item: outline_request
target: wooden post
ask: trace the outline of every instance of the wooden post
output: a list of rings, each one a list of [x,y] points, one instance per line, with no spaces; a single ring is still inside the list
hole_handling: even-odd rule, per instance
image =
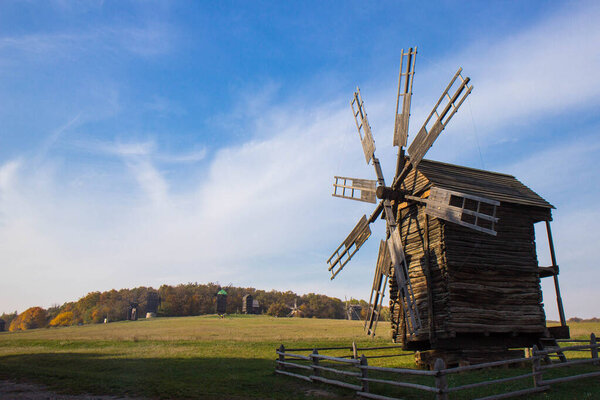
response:
[[[361,380],[362,386],[362,392],[369,393],[369,382],[365,380]],[[363,366],[367,366],[368,362],[366,357],[363,353],[360,358],[360,365]],[[360,368],[362,378],[368,378],[368,370],[364,368]]]
[[[598,348],[596,347],[591,347],[591,358],[596,359],[598,359]],[[593,346],[597,344],[597,342],[596,337],[594,333],[591,333],[590,338],[590,342],[591,346]],[[594,361],[593,364],[595,365],[599,365],[598,361]]]
[[[279,354],[278,356],[278,360],[282,362],[286,361],[285,360],[285,355],[283,354]],[[285,348],[283,344],[282,343],[278,349],[278,351],[281,353],[285,353]],[[278,362],[277,368],[282,370],[284,369],[284,365],[279,363]]]
[[[540,358],[538,354],[538,350],[537,345],[534,345],[532,349],[532,363],[533,383],[535,388],[542,386],[542,373],[540,367]]]
[[[435,360],[434,368],[436,372],[435,379],[436,387],[438,390],[436,397],[437,400],[448,400],[447,388],[448,389],[446,376],[443,371],[445,368],[445,362],[439,358]]]
[[[558,279],[558,270],[553,276],[555,287],[556,297],[559,314],[561,326],[566,326],[566,320],[561,296],[560,291]],[[553,267],[558,268],[558,264],[557,264],[550,225],[550,221],[545,221],[547,230],[547,234],[549,243],[549,247],[551,255],[552,265]]]
[[[358,355],[357,354],[358,350],[356,345],[354,341],[353,340],[352,345],[353,359],[358,359]]]
[[[316,357],[313,356],[319,354],[317,349],[314,349],[312,354],[311,355],[312,362],[313,366],[312,371],[313,371],[313,375],[318,376],[322,375],[321,374],[321,371],[317,368],[313,367],[319,365],[319,359]]]
[[[429,330],[429,338],[430,344],[433,348],[437,343],[437,339],[435,333],[434,317],[433,286],[433,281],[431,275],[430,253],[429,236],[429,220],[428,215],[425,215],[424,235],[423,239],[424,241],[425,275],[427,287],[428,320]]]

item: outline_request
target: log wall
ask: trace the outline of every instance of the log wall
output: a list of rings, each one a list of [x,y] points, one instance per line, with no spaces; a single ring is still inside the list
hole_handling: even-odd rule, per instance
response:
[[[399,211],[398,220],[401,227],[405,254],[408,262],[410,278],[419,312],[424,327],[418,338],[428,341],[430,329],[441,334],[447,330],[446,321],[448,302],[448,280],[444,249],[442,245],[444,241],[443,221],[433,218],[427,218],[428,222],[427,229],[425,229],[426,218],[424,213],[419,211],[416,204]],[[405,328],[402,322],[402,309],[399,305],[396,282],[393,276],[395,272],[392,268],[392,276],[390,280],[390,306],[392,325],[392,337],[395,342],[404,342]],[[434,311],[430,317],[429,306],[430,301]],[[429,252],[426,248],[426,235],[428,233]]]
[[[409,272],[423,328],[411,341],[430,341],[433,348],[438,339],[450,340],[460,334],[479,334],[486,336],[497,334],[541,334],[545,328],[545,322],[535,243],[534,221],[551,220],[550,210],[539,207],[524,206],[503,202],[496,212],[500,220],[496,227],[498,234],[493,236],[435,218],[426,216],[421,205],[404,203],[399,205],[397,218],[401,231],[409,268]],[[407,343],[401,307],[398,302],[395,280],[392,275],[390,279],[390,307],[392,323],[392,337],[395,342]],[[402,186],[414,193],[422,193],[431,186],[421,173],[412,173]],[[433,310],[430,316],[430,306]]]
[[[452,223],[444,223],[446,266],[448,271],[449,309],[447,328],[455,332],[480,332],[485,333],[504,332],[508,333],[543,332],[545,328],[545,317],[538,269],[533,221],[526,208],[503,202],[496,212],[500,220],[496,226],[497,236],[486,235]]]

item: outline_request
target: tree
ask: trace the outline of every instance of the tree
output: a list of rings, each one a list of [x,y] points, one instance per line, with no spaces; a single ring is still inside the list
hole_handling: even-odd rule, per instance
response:
[[[286,305],[282,303],[278,302],[279,303],[272,303],[269,307],[266,314],[277,317],[282,317],[286,316],[289,312],[289,307]]]
[[[60,313],[54,318],[50,321],[49,326],[53,327],[60,326],[66,326],[73,325],[74,320],[74,316],[73,312],[68,311],[66,312],[62,312]]]
[[[26,310],[15,318],[11,323],[9,329],[11,332],[19,330],[23,330],[39,328],[45,327],[47,322],[46,315],[46,311],[39,307],[33,307]]]
[[[341,319],[345,318],[345,308],[344,304],[341,300],[323,295],[310,293],[301,297],[301,302],[303,303],[300,307],[304,317],[311,318],[311,317],[318,318],[322,318]]]
[[[4,314],[0,315],[0,319],[4,320],[5,322],[5,329],[9,329],[10,325],[14,319],[16,319],[18,315],[17,311],[13,312],[15,313],[2,313]]]

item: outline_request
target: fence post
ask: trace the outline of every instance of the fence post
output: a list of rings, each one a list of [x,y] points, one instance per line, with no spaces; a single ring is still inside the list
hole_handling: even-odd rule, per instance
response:
[[[542,386],[542,382],[543,378],[541,369],[540,368],[540,357],[538,354],[538,349],[536,344],[532,348],[532,363],[533,383],[535,388]]]
[[[598,359],[598,348],[596,347],[594,347],[597,343],[596,337],[594,333],[591,333],[590,337],[591,353],[591,357],[594,359]],[[594,361],[593,364],[595,365],[599,365],[598,361]]]
[[[322,375],[321,374],[321,371],[317,368],[314,367],[319,365],[319,360],[316,356],[315,358],[314,356],[319,354],[317,349],[314,349],[312,354],[311,355],[312,362],[313,366],[312,371],[313,369],[313,375],[318,376]]]
[[[283,354],[279,354],[278,356],[278,360],[282,362],[286,361],[285,360],[285,355]],[[285,353],[285,348],[283,344],[282,343],[278,349],[278,351],[281,353]],[[284,369],[284,365],[280,363],[278,363],[277,368],[282,370]]]
[[[445,362],[439,358],[435,360],[434,368],[436,372],[435,379],[436,387],[438,390],[436,397],[437,400],[448,400],[447,388],[448,389],[446,376],[444,371],[445,367]]]
[[[361,379],[362,387],[362,392],[369,393],[369,382],[363,379],[362,381]],[[368,366],[368,362],[366,357],[363,353],[360,358],[360,365],[363,366]],[[365,368],[360,368],[362,378],[368,378],[368,370]]]
[[[356,345],[354,341],[352,343],[352,347],[353,357],[354,359],[358,359],[358,350]]]

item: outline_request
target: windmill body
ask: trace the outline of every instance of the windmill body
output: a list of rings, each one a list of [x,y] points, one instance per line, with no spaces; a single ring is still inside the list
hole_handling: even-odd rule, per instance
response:
[[[364,216],[327,261],[334,279],[371,235],[370,225],[380,218],[386,220],[386,239],[381,242],[365,324],[366,333],[374,336],[388,283],[392,338],[407,349],[418,350],[417,361],[427,365],[437,357],[445,358],[448,364],[464,361],[474,363],[515,356],[509,348],[538,346],[542,338],[563,338],[569,336],[558,285],[558,271],[549,224],[553,206],[520,182],[514,176],[424,160],[424,156],[473,89],[468,78],[463,78],[459,69],[406,150],[416,51],[402,52],[393,143],[398,149],[396,171],[390,185],[386,185],[381,167],[375,155],[375,144],[361,96],[358,88],[351,103],[366,161],[374,166],[376,180],[335,177],[333,196],[377,204],[371,216]],[[540,279],[549,276],[554,277],[561,327],[546,328],[546,324]],[[534,223],[546,223],[552,259],[551,267],[538,267]]]

